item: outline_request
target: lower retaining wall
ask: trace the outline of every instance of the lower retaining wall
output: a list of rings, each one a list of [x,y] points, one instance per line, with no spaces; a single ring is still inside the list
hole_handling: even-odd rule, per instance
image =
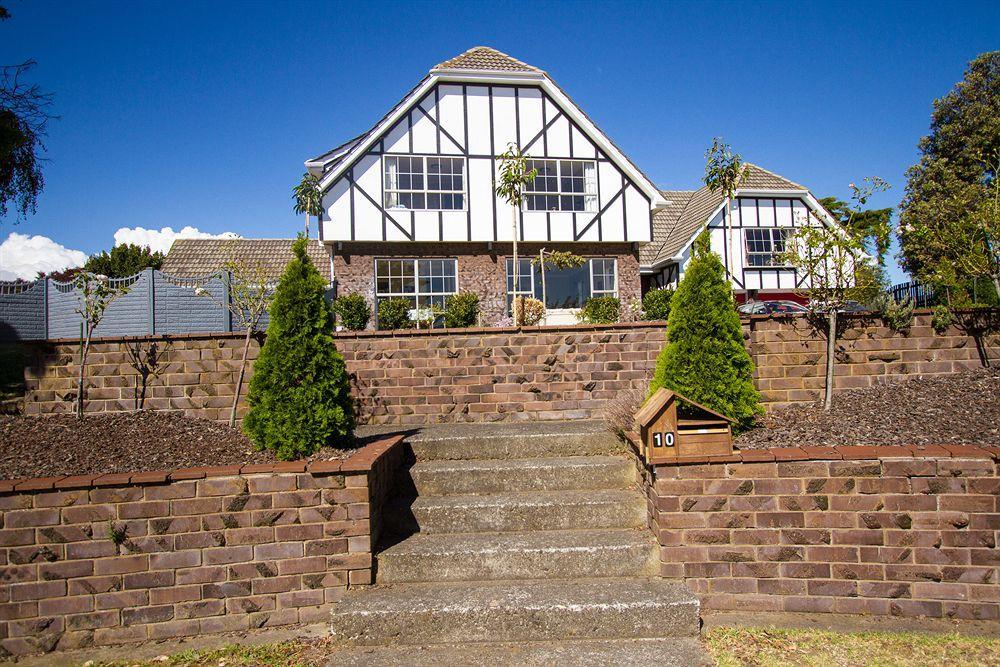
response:
[[[742,452],[733,456],[656,467],[638,466],[648,496],[649,522],[660,544],[662,576],[685,579],[707,609],[839,613],[989,619],[1000,619],[1000,550],[996,549],[1000,533],[1000,448],[932,447],[920,448],[881,447],[797,448]]]
[[[325,621],[331,606],[353,585],[372,582],[372,545],[378,534],[378,511],[402,453],[400,436],[375,442],[343,461],[299,462],[0,482],[0,653],[18,654]]]
[[[394,424],[596,418],[611,399],[630,388],[645,391],[667,334],[663,321],[616,325],[348,333],[335,334],[335,341],[346,362],[362,423]],[[156,376],[149,381],[146,403],[148,409],[183,411],[186,415],[222,421],[228,419],[244,340],[237,334],[97,340],[91,350],[86,410],[90,412],[133,410],[137,374],[129,363],[127,346],[156,344],[162,356]],[[853,316],[838,345],[835,388],[839,391],[915,375],[943,375],[982,366],[976,340],[954,326],[940,335],[931,328],[929,314],[920,314],[907,334],[898,333],[863,317]],[[771,406],[819,400],[824,384],[825,342],[804,317],[769,318],[755,317],[744,320],[744,332],[756,369],[756,382],[765,403]],[[78,372],[79,342],[28,343],[30,362],[25,371],[27,414],[72,412]],[[978,342],[993,359],[1000,358],[1000,336],[993,335]],[[257,357],[257,344],[252,345],[251,358]]]

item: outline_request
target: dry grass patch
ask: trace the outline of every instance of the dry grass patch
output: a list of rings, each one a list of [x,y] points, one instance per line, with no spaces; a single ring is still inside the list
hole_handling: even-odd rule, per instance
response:
[[[705,634],[705,645],[720,667],[777,667],[781,666],[852,667],[863,664],[867,667],[1000,666],[1000,639],[956,634],[927,634],[911,632],[875,632],[845,633],[815,630],[768,628],[734,628],[718,627]]]

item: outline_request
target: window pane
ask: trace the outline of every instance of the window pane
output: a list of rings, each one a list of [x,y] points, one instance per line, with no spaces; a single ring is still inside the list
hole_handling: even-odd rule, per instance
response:
[[[579,308],[590,295],[590,268],[586,263],[582,267],[560,270],[546,269],[546,308]]]

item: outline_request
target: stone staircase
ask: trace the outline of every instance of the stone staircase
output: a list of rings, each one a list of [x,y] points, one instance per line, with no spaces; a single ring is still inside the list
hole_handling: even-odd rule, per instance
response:
[[[387,538],[377,558],[377,585],[350,592],[334,609],[331,626],[335,643],[344,646],[331,656],[330,665],[377,664],[436,665],[574,664],[579,665],[629,664],[650,661],[665,665],[707,665],[697,640],[699,620],[697,599],[682,585],[655,577],[658,552],[646,524],[646,501],[634,485],[634,465],[598,424],[573,422],[545,427],[520,425],[424,434],[411,440],[416,462],[408,472],[413,485],[387,509]]]

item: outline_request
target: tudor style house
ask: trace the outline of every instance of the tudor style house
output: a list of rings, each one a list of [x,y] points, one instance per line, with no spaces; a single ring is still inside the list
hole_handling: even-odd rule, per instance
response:
[[[590,296],[615,295],[628,305],[647,290],[676,284],[688,264],[693,239],[708,226],[713,248],[723,259],[738,298],[793,298],[801,277],[779,260],[787,234],[803,224],[836,224],[807,188],[754,165],[732,202],[704,187],[696,191],[661,190],[607,137],[545,72],[488,47],[476,47],[435,67],[392,109],[363,134],[304,163],[321,182],[323,210],[316,253],[323,273],[335,282],[338,294],[361,293],[373,307],[386,298],[404,298],[416,308],[443,304],[448,296],[464,290],[478,293],[484,325],[496,324],[508,316],[512,294],[542,296],[541,278],[533,261],[541,249],[570,251],[588,260],[581,268],[545,271],[547,324],[576,322],[575,312]],[[520,146],[538,173],[513,226],[510,206],[494,194],[500,155],[512,143]],[[178,240],[164,264],[176,275],[201,275],[220,254],[220,240]],[[247,240],[244,252],[258,258],[267,255],[275,268],[290,256],[289,240]],[[512,241],[516,232],[519,243],[518,285],[513,281]],[[730,206],[731,231],[725,227],[725,206]]]

